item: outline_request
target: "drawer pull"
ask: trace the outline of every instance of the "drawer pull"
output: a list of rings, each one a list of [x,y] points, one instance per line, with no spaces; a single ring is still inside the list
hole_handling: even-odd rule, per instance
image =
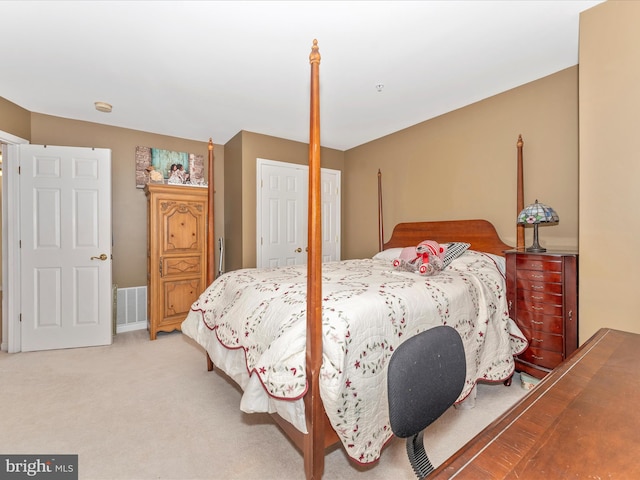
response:
[[[544,309],[543,307],[531,306],[531,309],[540,311]]]
[[[543,360],[544,357],[540,356],[533,355],[531,356],[537,360]]]
[[[533,296],[532,294],[531,299],[536,300],[541,300],[545,297],[537,296]]]
[[[533,320],[530,322],[536,325],[543,325],[543,322],[539,321],[533,321]]]
[[[544,277],[543,275],[537,274],[530,274],[531,279],[532,278],[543,279]]]
[[[544,289],[544,286],[540,285],[531,285],[532,290],[533,289],[537,289],[540,290]]]
[[[543,343],[543,340],[541,339],[536,338],[532,338],[531,341],[532,342]]]

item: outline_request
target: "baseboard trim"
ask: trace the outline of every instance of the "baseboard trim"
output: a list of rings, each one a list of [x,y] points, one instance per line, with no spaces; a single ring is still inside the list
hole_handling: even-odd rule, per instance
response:
[[[131,323],[124,325],[117,325],[116,332],[116,334],[128,332],[132,331],[143,330],[147,328],[147,322],[142,321],[140,322]]]

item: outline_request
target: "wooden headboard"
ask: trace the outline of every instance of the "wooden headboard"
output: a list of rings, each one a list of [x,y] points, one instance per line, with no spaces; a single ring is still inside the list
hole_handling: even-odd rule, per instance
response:
[[[471,244],[470,249],[504,256],[504,251],[514,248],[504,243],[499,237],[495,228],[491,223],[485,220],[478,219],[476,220],[460,220],[425,222],[413,222],[396,224],[389,241],[384,244],[384,249],[399,247],[415,246],[423,240],[433,240],[439,243],[454,242],[466,242]]]
[[[384,243],[383,211],[382,198],[382,176],[379,168],[378,173],[378,231],[379,251],[397,247],[417,246],[422,240],[433,240],[439,243],[444,243],[456,241],[470,243],[470,249],[504,256],[504,251],[515,248],[506,244],[501,240],[492,224],[485,220],[462,220],[401,223],[395,226],[392,236],[388,242]],[[524,142],[520,134],[516,143],[517,151],[517,185],[516,216],[524,208],[523,177],[523,150]],[[517,225],[516,238],[516,249],[524,248],[524,225]]]

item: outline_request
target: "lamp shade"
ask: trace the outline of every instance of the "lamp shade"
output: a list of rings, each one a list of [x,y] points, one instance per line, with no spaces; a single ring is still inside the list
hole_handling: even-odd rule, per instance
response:
[[[525,250],[528,252],[544,252],[547,250],[539,245],[538,238],[538,228],[539,224],[555,224],[559,223],[559,218],[554,209],[546,205],[539,203],[537,199],[534,204],[530,204],[521,211],[518,216],[517,223],[523,225],[532,225],[534,228],[534,234],[533,245]]]
[[[536,199],[535,203],[528,205],[519,213],[517,223],[520,224],[528,224],[551,223],[559,223],[559,217],[553,208],[538,202]]]

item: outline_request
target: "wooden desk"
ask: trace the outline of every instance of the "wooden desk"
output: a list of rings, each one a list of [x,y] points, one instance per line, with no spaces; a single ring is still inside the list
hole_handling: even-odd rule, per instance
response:
[[[571,356],[553,371],[507,413],[494,422],[435,470],[428,478],[484,479],[640,479],[640,374],[637,370],[640,363],[640,335],[609,329],[601,329]]]

